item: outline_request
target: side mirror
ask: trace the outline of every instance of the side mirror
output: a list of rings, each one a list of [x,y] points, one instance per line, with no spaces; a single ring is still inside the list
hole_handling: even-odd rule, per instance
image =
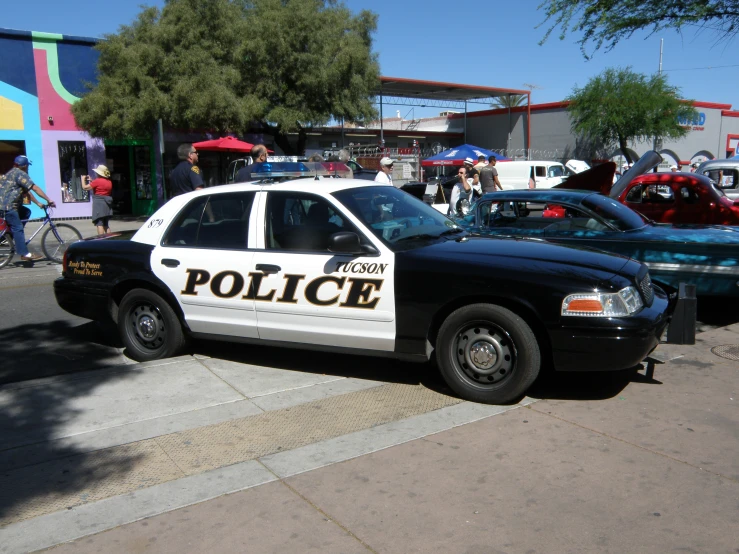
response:
[[[364,246],[360,244],[359,236],[353,232],[338,232],[330,236],[328,248],[330,252],[338,254],[353,255],[376,254],[377,250],[371,246]]]

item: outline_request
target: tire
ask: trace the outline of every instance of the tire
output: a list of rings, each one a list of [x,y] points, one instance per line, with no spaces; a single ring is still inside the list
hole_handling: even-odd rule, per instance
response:
[[[524,320],[508,309],[490,304],[474,304],[457,309],[447,317],[440,329],[436,344],[437,362],[442,376],[450,388],[462,398],[476,402],[495,404],[507,403],[520,398],[536,379],[540,371],[541,361],[540,349],[534,333]]]
[[[55,235],[53,227],[49,227],[44,233],[41,240],[42,250],[44,254],[48,259],[57,263],[62,263],[64,254],[70,244],[82,239],[81,233],[74,227],[70,225],[62,223],[54,224],[57,233]]]
[[[0,238],[0,268],[7,266],[12,260],[14,256],[15,252],[14,244],[12,236],[7,232]]]
[[[165,300],[155,293],[145,289],[133,289],[124,296],[119,307],[117,324],[122,341],[126,349],[126,355],[139,362],[155,360],[175,356],[184,348],[186,341],[181,325],[176,315],[170,306]]]

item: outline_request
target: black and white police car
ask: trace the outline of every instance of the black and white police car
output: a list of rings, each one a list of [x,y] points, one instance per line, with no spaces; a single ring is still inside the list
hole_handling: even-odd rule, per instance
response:
[[[473,237],[427,204],[396,188],[366,181],[320,176],[301,163],[299,173],[258,173],[259,182],[209,188],[172,198],[137,231],[81,241],[68,247],[61,277],[53,283],[58,304],[72,314],[96,320],[113,318],[130,357],[142,361],[174,356],[183,350],[189,337],[367,354],[424,362],[435,356],[444,379],[457,394],[472,401],[499,403],[519,398],[535,380],[544,362],[563,372],[616,370],[637,366],[658,344],[677,302],[651,283],[646,265],[625,257],[527,239]]]

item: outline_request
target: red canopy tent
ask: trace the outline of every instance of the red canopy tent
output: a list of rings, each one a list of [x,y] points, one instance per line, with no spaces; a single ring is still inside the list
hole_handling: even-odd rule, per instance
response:
[[[231,152],[250,153],[254,145],[240,140],[234,137],[228,136],[222,138],[198,142],[193,144],[194,147],[202,150],[225,152]]]

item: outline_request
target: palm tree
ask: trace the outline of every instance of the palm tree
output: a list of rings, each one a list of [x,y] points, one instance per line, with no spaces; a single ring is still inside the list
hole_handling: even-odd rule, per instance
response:
[[[525,103],[527,96],[525,95],[513,95],[509,94],[509,95],[498,97],[495,99],[491,105],[491,107],[496,108],[511,108],[523,105]]]

